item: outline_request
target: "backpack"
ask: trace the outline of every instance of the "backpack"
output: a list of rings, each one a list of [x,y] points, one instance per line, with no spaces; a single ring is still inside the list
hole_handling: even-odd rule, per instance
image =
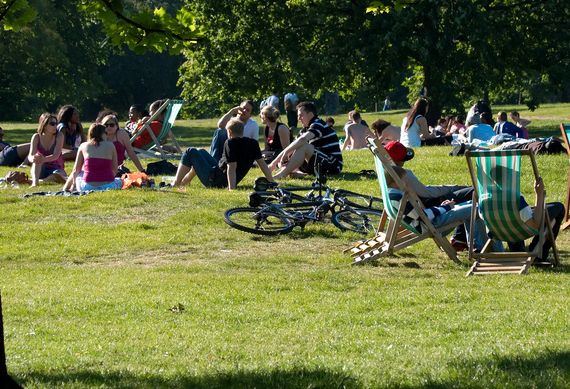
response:
[[[177,166],[171,163],[166,160],[162,160],[160,161],[147,164],[146,173],[149,175],[155,176],[158,175],[174,175],[177,170]]]

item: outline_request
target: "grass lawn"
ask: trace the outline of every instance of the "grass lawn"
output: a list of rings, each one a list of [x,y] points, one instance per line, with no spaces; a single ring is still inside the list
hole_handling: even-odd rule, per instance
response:
[[[561,232],[558,242],[563,264],[555,270],[532,269],[527,276],[464,277],[469,265],[463,253],[461,266],[453,263],[428,240],[380,261],[377,266],[352,267],[343,250],[360,236],[342,232],[327,224],[311,225],[282,237],[257,237],[230,228],[221,220],[225,208],[244,205],[258,171],[252,170],[236,191],[205,189],[196,181],[184,191],[135,190],[101,193],[75,198],[21,197],[33,188],[0,188],[2,223],[0,230],[0,273],[8,370],[19,383],[28,388],[74,387],[197,387],[202,388],[249,387],[349,388],[374,387],[567,388],[570,384],[570,259],[570,234]],[[446,156],[450,147],[420,148],[409,166],[423,182],[467,184],[469,179],[465,159]],[[378,195],[377,183],[355,173],[374,167],[368,150],[346,153],[346,172],[328,181],[331,186]],[[522,117],[531,118],[530,135],[557,135],[560,121],[570,121],[570,104],[545,105],[531,113],[520,107],[495,107],[520,110]],[[566,193],[567,155],[537,157],[550,201],[563,201]],[[179,121],[174,129],[185,146],[207,146],[216,120]],[[1,123],[11,143],[28,141],[35,124]],[[369,123],[379,116],[400,124],[403,110],[388,114],[363,114]],[[523,192],[533,200],[531,176],[528,168],[523,176]],[[338,115],[336,128],[341,128],[345,115]],[[46,186],[42,190],[58,190],[59,186]],[[11,169],[0,167],[0,177]],[[309,183],[306,179],[289,183]]]

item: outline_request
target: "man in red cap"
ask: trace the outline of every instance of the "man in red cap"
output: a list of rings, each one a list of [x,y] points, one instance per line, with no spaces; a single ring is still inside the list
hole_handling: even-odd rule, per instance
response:
[[[451,185],[426,186],[408,169],[404,169],[406,174],[401,178],[419,197],[425,207],[431,207],[438,206],[447,201],[454,201],[455,204],[460,204],[472,200],[473,188],[469,186]],[[393,161],[397,166],[403,167],[405,162],[411,160],[414,156],[414,152],[412,148],[407,148],[401,143],[397,141],[391,141],[383,145]],[[467,246],[467,241],[465,231],[462,224],[457,228],[451,240],[452,245],[459,251],[464,250]]]

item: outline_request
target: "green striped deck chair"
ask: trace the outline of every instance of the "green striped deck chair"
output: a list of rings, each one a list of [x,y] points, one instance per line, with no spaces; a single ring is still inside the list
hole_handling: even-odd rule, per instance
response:
[[[423,205],[416,193],[411,190],[395,171],[389,155],[379,141],[374,139],[368,139],[368,146],[374,156],[376,171],[384,205],[383,215],[379,231],[374,238],[357,242],[350,250],[353,257],[353,264],[362,264],[370,261],[374,261],[381,257],[390,255],[397,251],[427,238],[432,238],[440,249],[444,251],[453,262],[459,262],[456,252],[441,232],[448,232],[461,223],[456,223],[438,228],[434,227],[423,211]],[[412,226],[402,221],[407,202],[411,204],[419,214],[423,224],[421,233]],[[388,183],[386,179],[386,175],[390,176],[403,193],[403,197],[398,208],[394,207],[388,196]]]
[[[493,238],[505,242],[512,242],[523,241],[540,233],[540,240],[533,252],[493,252],[491,248],[492,244],[489,238],[480,254],[473,251],[473,236],[470,237],[469,259],[473,261],[473,265],[467,274],[515,273],[520,274],[526,273],[536,257],[541,254],[544,239],[548,237],[552,242],[555,255],[557,261],[557,252],[545,204],[540,205],[543,209],[543,220],[538,224],[542,227],[538,230],[526,225],[521,219],[519,211],[521,193],[520,188],[521,169],[524,159],[529,159],[533,170],[535,180],[540,177],[534,156],[530,150],[492,150],[488,151],[470,151],[466,152],[467,161],[474,188],[473,201],[477,206],[472,208],[471,229],[476,218],[477,211],[483,220],[488,231]]]
[[[147,130],[153,141],[143,148],[133,148],[136,152],[144,156],[153,158],[170,159],[180,159],[182,151],[180,146],[173,133],[172,128],[177,116],[180,111],[184,101],[180,100],[167,99],[153,115],[148,119],[144,125],[131,135],[131,143],[140,135]],[[149,124],[162,114],[164,111],[164,118],[163,125],[159,134],[155,135]],[[168,151],[163,145],[170,139],[173,142],[170,146]]]
[[[567,187],[565,203],[565,214],[563,222],[561,226],[562,231],[570,226],[570,168],[569,166],[567,182]],[[566,150],[568,155],[570,161],[570,144],[569,140],[570,134],[570,125],[561,123],[560,127],[562,138],[564,141]]]

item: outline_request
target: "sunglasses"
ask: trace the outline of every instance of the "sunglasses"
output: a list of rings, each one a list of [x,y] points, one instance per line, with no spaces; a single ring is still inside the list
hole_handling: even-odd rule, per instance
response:
[[[51,121],[46,124],[48,124],[52,126],[56,126],[57,124],[57,122],[55,121]]]
[[[117,123],[110,122],[112,123],[106,123],[104,124],[106,128],[107,127],[116,127],[117,125]]]

